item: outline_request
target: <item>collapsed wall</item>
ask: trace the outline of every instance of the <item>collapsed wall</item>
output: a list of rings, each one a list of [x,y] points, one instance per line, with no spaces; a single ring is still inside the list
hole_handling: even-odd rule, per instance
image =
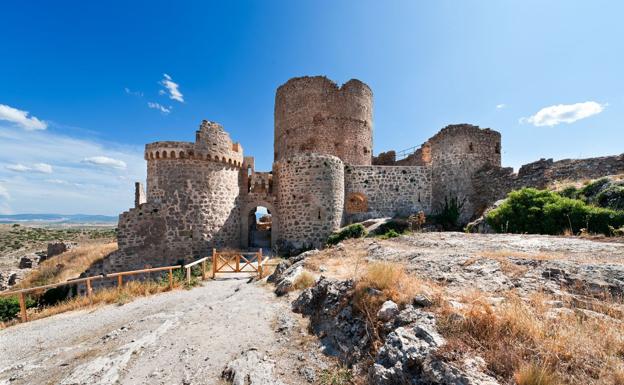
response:
[[[300,249],[308,247],[321,248],[330,234],[341,227],[344,204],[344,163],[335,156],[306,153],[276,162],[274,168],[279,216],[280,233],[277,241],[278,247],[285,249]]]
[[[363,165],[370,165],[372,156],[372,118],[373,98],[371,89],[361,81],[352,79],[340,87],[325,76],[292,78],[277,89],[275,101],[275,124],[274,141],[275,161],[280,161],[301,153],[307,152],[337,156],[346,164]]]
[[[479,205],[490,205],[496,201],[503,198],[511,191],[525,187],[532,187],[542,189],[546,188],[558,181],[579,181],[598,178],[610,175],[624,174],[624,154],[619,155],[582,159],[567,159],[556,161],[552,159],[543,159],[521,166],[518,173],[514,173],[513,168],[491,167],[487,166],[475,173],[473,181]]]
[[[346,165],[345,170],[345,217],[347,224],[373,218],[401,216],[407,216],[422,211],[429,215],[431,211],[431,167],[423,166],[354,166]]]

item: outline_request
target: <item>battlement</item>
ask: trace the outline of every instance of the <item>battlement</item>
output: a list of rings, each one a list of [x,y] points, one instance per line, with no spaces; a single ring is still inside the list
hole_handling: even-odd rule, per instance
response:
[[[149,161],[185,159],[211,161],[218,162],[238,167],[242,167],[243,161],[243,147],[238,143],[232,142],[229,135],[220,124],[204,120],[196,134],[196,143],[188,142],[164,141],[147,144],[145,150],[145,159]]]

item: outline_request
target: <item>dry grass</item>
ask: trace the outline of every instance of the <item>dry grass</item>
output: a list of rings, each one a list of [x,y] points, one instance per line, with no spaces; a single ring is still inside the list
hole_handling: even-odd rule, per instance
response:
[[[75,297],[52,306],[37,310],[28,316],[32,320],[48,317],[57,314],[65,312],[116,303],[122,305],[129,302],[135,298],[142,297],[165,292],[170,290],[168,284],[163,284],[153,281],[129,281],[121,288],[108,288],[100,290],[94,292],[91,298],[84,296]],[[174,288],[183,286],[180,282],[176,282]]]
[[[316,280],[316,278],[313,274],[308,271],[304,270],[294,281],[293,284],[293,288],[296,290],[302,290],[311,287],[315,284]]]
[[[62,282],[72,278],[76,278],[94,263],[102,259],[109,254],[117,250],[117,245],[114,241],[109,243],[97,243],[77,247],[59,255],[53,257],[40,264],[39,267],[21,281],[18,286],[21,288],[26,288]]]
[[[350,239],[343,241],[344,249],[338,252],[335,248],[330,248],[323,250],[319,253],[305,260],[305,267],[312,272],[319,272],[323,269],[322,274],[328,277],[336,279],[358,279],[362,274],[367,264],[365,258],[367,254],[367,250],[364,244],[355,240]]]
[[[514,377],[516,384],[521,385],[555,385],[560,383],[556,376],[552,372],[550,368],[533,364],[527,364],[515,372]]]
[[[621,321],[607,317],[590,317],[581,311],[569,309],[553,309],[547,304],[548,296],[541,294],[533,296],[530,301],[525,301],[512,294],[508,294],[506,300],[500,305],[492,307],[485,298],[473,297],[462,311],[443,306],[438,309],[441,330],[453,345],[462,345],[469,351],[474,351],[485,359],[491,372],[505,381],[515,379],[516,383],[525,385],[542,384],[618,384],[624,369],[624,325]]]

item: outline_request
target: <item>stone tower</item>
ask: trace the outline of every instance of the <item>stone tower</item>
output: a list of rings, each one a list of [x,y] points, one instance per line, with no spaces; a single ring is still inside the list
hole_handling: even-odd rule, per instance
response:
[[[275,100],[274,160],[279,161],[305,152],[338,156],[344,163],[356,165],[370,165],[372,157],[372,119],[373,97],[371,89],[361,81],[352,79],[340,87],[325,76],[292,78],[277,89]]]
[[[147,161],[147,201],[160,206],[159,211],[163,218],[166,230],[165,236],[171,253],[177,252],[181,255],[205,255],[213,247],[239,247],[239,216],[240,170],[243,160],[242,146],[232,141],[221,125],[204,120],[196,134],[196,142],[157,142],[146,145],[145,157]]]
[[[329,155],[306,153],[287,158],[275,163],[274,168],[275,178],[277,182],[277,199],[279,210],[279,220],[281,243],[280,247],[299,249],[309,247],[322,247],[330,234],[341,226],[344,206],[344,164],[339,158]]]
[[[432,169],[432,206],[434,211],[438,210],[444,203],[445,197],[458,199],[464,202],[460,223],[470,220],[475,212],[482,212],[482,208],[474,207],[476,202],[473,181],[474,174],[485,166],[501,167],[501,136],[499,132],[489,129],[482,129],[477,126],[466,124],[448,125],[430,139],[424,145],[430,153],[430,161]]]

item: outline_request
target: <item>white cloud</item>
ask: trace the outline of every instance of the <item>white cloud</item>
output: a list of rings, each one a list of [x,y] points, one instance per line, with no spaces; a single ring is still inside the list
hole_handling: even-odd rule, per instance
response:
[[[22,164],[16,164],[12,165],[6,166],[6,169],[17,172],[26,172],[31,170],[30,168]]]
[[[165,114],[169,114],[170,113],[172,108],[171,106],[167,107],[164,106],[158,103],[150,102],[147,103],[147,104],[149,108],[158,110]]]
[[[51,165],[44,163],[36,163],[31,166],[27,166],[20,163],[6,166],[6,169],[16,172],[32,172],[49,174],[53,172],[53,169]]]
[[[527,123],[532,124],[535,126],[554,126],[563,123],[570,123],[601,113],[608,104],[601,104],[593,101],[566,105],[562,104],[550,106],[543,108],[533,115],[527,118],[521,118],[519,123]]]
[[[46,163],[35,163],[32,168],[33,170],[34,171],[42,173],[49,174],[53,172],[53,170],[52,166]]]
[[[105,156],[95,156],[91,157],[84,158],[82,162],[94,165],[101,166],[110,167],[118,169],[126,169],[127,165],[124,161],[112,158]]]
[[[0,104],[0,120],[8,121],[14,124],[18,125],[26,130],[45,130],[47,127],[47,123],[33,116],[28,117],[29,113],[27,111],[23,111],[9,106],[8,105]]]
[[[506,104],[502,103],[504,104],[498,104],[496,105],[496,109],[503,109],[507,107]]]
[[[145,181],[145,161],[143,157],[143,146],[132,146],[111,142],[103,142],[72,137],[49,131],[24,131],[0,122],[0,183],[10,194],[10,200],[0,198],[0,213],[42,213],[46,212],[102,214],[115,215],[133,206],[134,181]],[[110,166],[100,166],[95,170],[93,163],[82,163],[82,159],[102,156],[123,162],[127,166],[123,169]],[[44,174],[32,171],[28,172],[16,172],[9,170],[5,166],[20,164],[33,169],[36,163],[52,165],[54,174]]]
[[[182,94],[179,90],[179,84],[173,82],[172,77],[167,74],[163,74],[164,78],[159,83],[168,90],[169,94],[169,98],[177,101],[183,103],[184,99]],[[158,94],[165,94],[164,90],[160,90]]]
[[[130,95],[139,97],[143,97],[143,92],[139,91],[133,91],[131,90],[127,87],[124,88],[125,93]]]

